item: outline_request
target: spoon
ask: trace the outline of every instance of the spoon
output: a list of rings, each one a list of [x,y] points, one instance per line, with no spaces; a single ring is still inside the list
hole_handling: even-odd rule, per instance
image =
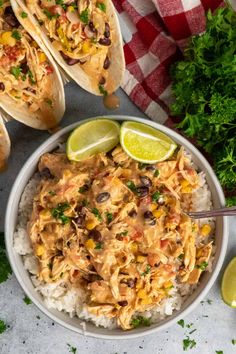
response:
[[[198,219],[200,218],[204,218],[222,216],[232,216],[236,215],[236,206],[232,206],[234,207],[225,207],[218,209],[206,211],[190,212],[185,213],[192,218]]]

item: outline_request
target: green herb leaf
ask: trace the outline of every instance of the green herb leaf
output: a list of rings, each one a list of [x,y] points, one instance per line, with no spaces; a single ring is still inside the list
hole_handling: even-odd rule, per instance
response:
[[[223,351],[219,350],[221,351],[215,351],[216,354],[224,354]]]
[[[47,103],[51,108],[53,106],[53,102],[50,98],[46,98],[44,99],[45,103]]]
[[[43,11],[43,12],[50,20],[55,19],[59,17],[59,14],[57,14],[53,15],[48,9],[44,8]]]
[[[136,186],[133,181],[127,181],[126,185],[132,192],[136,193],[137,189]]]
[[[208,263],[206,262],[202,262],[201,264],[197,265],[196,266],[197,269],[201,269],[202,271],[206,271],[205,270],[208,265]]]
[[[18,30],[14,29],[12,32],[11,36],[17,40],[20,40],[21,39],[21,35]]]
[[[113,216],[112,213],[108,212],[106,212],[107,223],[108,222],[109,223],[113,220]]]
[[[231,342],[234,346],[236,343],[236,339],[232,339]]]
[[[179,324],[183,329],[185,325],[185,323],[183,319],[181,319],[176,323]]]
[[[11,67],[10,72],[13,76],[14,75],[15,78],[18,79],[21,73],[22,69],[18,66],[16,67]]]
[[[83,23],[88,24],[89,22],[89,12],[88,8],[84,10],[83,10],[79,16],[80,19]]]
[[[207,299],[207,302],[210,306],[213,302],[213,301],[209,299]]]
[[[81,203],[82,205],[82,206],[86,207],[90,204],[89,203],[85,198],[84,201],[83,199]]]
[[[49,195],[54,196],[56,195],[56,192],[52,190],[48,192]]]
[[[28,16],[26,12],[22,11],[21,14],[22,19],[23,18],[27,18]]]
[[[161,195],[159,191],[157,191],[153,194],[152,195],[152,200],[153,202],[157,202]]]
[[[99,243],[96,243],[95,249],[99,249],[97,250],[102,249],[103,244],[101,242],[97,242]]]
[[[26,305],[32,304],[32,303],[31,299],[27,296],[25,296],[23,300],[24,301]]]
[[[191,349],[195,347],[196,345],[196,344],[195,340],[191,340],[188,335],[187,338],[186,337],[183,341],[183,350],[186,351],[189,349]]]
[[[66,3],[65,5],[63,0],[56,0],[56,4],[61,6],[65,11],[67,8]]]
[[[3,0],[0,0],[0,7],[2,7],[4,2]]]
[[[0,271],[0,283],[5,282],[8,278],[11,273],[12,275],[12,271],[9,263],[7,257],[5,247],[4,238],[4,234],[2,233],[0,233]]]
[[[56,208],[52,208],[51,211],[52,216],[57,219],[60,219],[62,223],[62,224],[66,224],[70,222],[70,217],[64,215],[64,211],[68,209],[71,206],[67,203],[59,203]]]
[[[99,221],[102,221],[102,217],[98,209],[97,208],[93,208],[92,211],[93,214],[97,217]]]
[[[77,348],[72,346],[69,344],[66,345],[69,347],[69,352],[75,354],[76,354],[77,350]]]
[[[78,191],[80,191],[78,192],[82,194],[88,191],[88,189],[89,189],[87,184],[83,185],[82,187],[80,187]]]
[[[136,328],[142,326],[150,326],[151,324],[151,320],[150,318],[146,318],[142,316],[137,316],[136,318],[132,319],[131,324],[134,328]]]
[[[31,71],[32,70],[28,70],[27,74],[28,74],[29,77],[32,84],[35,84],[36,82],[36,80],[35,80]]]
[[[98,8],[105,13],[106,11],[106,5],[104,3],[98,2],[97,4],[97,8]]]
[[[152,266],[148,265],[146,266],[146,270],[140,275],[145,276],[150,273],[151,269],[151,267]]]
[[[1,334],[6,331],[7,327],[7,326],[3,320],[0,320],[0,334]]]
[[[145,169],[144,168],[148,165],[146,163],[138,162],[138,166],[139,170]]]
[[[182,260],[184,258],[184,254],[180,254],[178,257],[179,260]]]
[[[98,87],[101,94],[106,97],[107,95],[108,97],[108,93],[105,89],[103,85],[99,84],[99,86]]]

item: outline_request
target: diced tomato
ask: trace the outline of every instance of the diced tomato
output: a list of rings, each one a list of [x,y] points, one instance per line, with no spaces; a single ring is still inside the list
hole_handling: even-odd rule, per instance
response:
[[[12,46],[14,47],[6,46],[5,45],[4,51],[5,49],[5,54],[8,58],[11,61],[15,61],[19,56],[21,52],[18,46]]]
[[[58,19],[58,22],[61,24],[66,23],[68,20],[65,12],[63,12]],[[72,25],[72,29],[73,31],[73,27]]]
[[[152,201],[150,196],[148,196],[142,199],[142,204],[143,204],[147,205],[151,203],[151,201]]]
[[[73,24],[72,27],[72,32],[77,30],[80,26],[80,23],[76,23],[78,24]]]
[[[48,65],[47,64],[46,69],[48,75],[52,73],[53,73],[54,70],[52,66]]]
[[[169,242],[169,240],[165,239],[164,240],[160,240],[160,248],[166,248]]]
[[[132,240],[136,241],[140,241],[141,240],[143,235],[141,231],[138,230],[137,229],[131,237]]]

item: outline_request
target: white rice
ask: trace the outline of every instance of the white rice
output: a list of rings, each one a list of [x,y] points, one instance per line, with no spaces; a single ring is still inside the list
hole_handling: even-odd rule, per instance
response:
[[[111,319],[104,316],[96,316],[88,312],[85,302],[85,293],[80,289],[69,288],[67,284],[62,280],[50,284],[39,281],[36,276],[38,269],[38,263],[37,259],[34,255],[27,232],[27,224],[32,210],[33,200],[40,178],[37,172],[28,183],[22,195],[21,200],[19,205],[18,222],[14,236],[14,247],[17,253],[23,256],[24,267],[30,272],[32,282],[36,290],[42,295],[46,307],[51,308],[68,313],[70,317],[76,316],[86,321],[91,321],[97,326],[101,326],[110,329],[116,328],[117,324],[115,319]],[[163,300],[161,306],[155,306],[152,310],[143,312],[141,315],[147,318],[151,318],[152,322],[156,322],[160,321],[166,317],[172,315],[174,311],[179,310],[185,300],[195,289],[198,285],[179,284],[169,291],[171,296]],[[212,209],[211,194],[206,181],[204,173],[200,171],[199,175],[200,179],[200,186],[197,190],[193,192],[190,202],[190,207],[191,211],[209,210]],[[200,226],[206,222],[210,222],[212,227],[212,235],[214,232],[214,219],[202,219],[197,221]],[[208,263],[207,271],[211,271],[212,267],[213,255]],[[86,326],[86,322],[81,322],[85,332]],[[214,255],[214,246],[212,253]]]

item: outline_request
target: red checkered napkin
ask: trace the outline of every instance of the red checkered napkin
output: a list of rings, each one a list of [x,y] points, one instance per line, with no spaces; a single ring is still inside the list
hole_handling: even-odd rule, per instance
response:
[[[215,10],[218,6],[222,5],[222,0],[113,0],[120,16],[132,34],[132,38],[124,47],[126,62],[126,69],[125,76],[122,87],[136,105],[151,118],[160,123],[167,123],[169,111],[169,106],[173,98],[171,94],[171,80],[168,73],[171,64],[182,56],[181,52],[190,36],[205,31],[205,13],[208,9]]]

